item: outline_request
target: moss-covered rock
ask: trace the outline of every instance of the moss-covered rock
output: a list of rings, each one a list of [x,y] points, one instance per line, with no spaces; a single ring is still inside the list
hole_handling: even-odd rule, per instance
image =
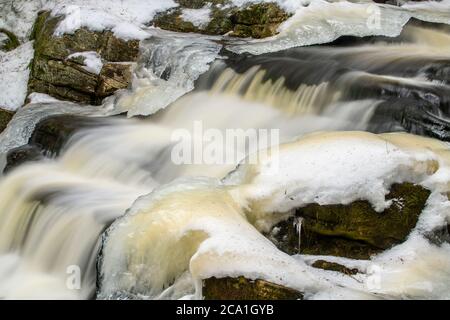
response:
[[[233,13],[231,17],[234,27],[233,33],[230,35],[238,37],[244,37],[263,38],[275,35],[277,33],[277,29],[280,24],[289,18],[289,15],[277,5],[273,3],[264,3],[260,4],[255,4]]]
[[[136,62],[139,54],[139,40],[126,41],[115,37],[111,31],[95,32],[83,28],[77,30],[73,33],[57,37],[54,32],[62,17],[52,17],[49,12],[41,12],[37,17],[31,37],[35,40],[35,55],[32,63],[28,91],[46,93],[59,99],[88,104],[99,104],[105,96],[113,94],[116,90],[126,88],[131,81],[131,63],[121,64],[125,62]],[[68,58],[72,53],[96,51],[101,57],[105,65],[104,72],[98,75],[84,70],[82,58]],[[111,80],[110,74],[118,75]]]
[[[430,194],[429,191],[420,186],[409,183],[393,185],[386,199],[392,201],[391,206],[382,212],[376,212],[368,201],[356,201],[348,205],[325,205],[311,204],[297,210],[295,216],[277,225],[268,236],[282,250],[290,254],[302,253],[302,254],[338,256],[359,259],[367,259],[372,255],[378,253],[404,241],[416,224]],[[301,225],[301,237],[299,240],[298,231],[299,222]]]
[[[1,108],[0,109],[0,133],[4,131],[8,124],[11,120],[14,115],[14,112]]]
[[[0,28],[0,33],[4,33],[2,34],[6,35],[7,39],[3,44],[0,44],[0,50],[9,51],[13,50],[19,46],[20,46],[20,42],[17,37],[14,33],[6,29],[2,28]]]
[[[242,8],[234,7],[226,0],[192,0],[179,0],[180,7],[171,9],[157,15],[153,22],[154,25],[163,29],[180,32],[193,32],[214,35],[222,35],[228,33],[232,36],[239,37],[245,37],[262,38],[275,35],[280,24],[289,18],[289,14],[284,11],[276,3],[262,3],[249,5]],[[183,20],[183,9],[200,9],[202,8],[209,8],[211,12],[209,24],[195,26],[192,22]]]
[[[296,290],[282,286],[262,280],[250,280],[243,277],[233,278],[229,277],[221,278],[213,278],[215,277],[204,280],[203,285],[203,295],[206,300],[296,300],[303,299],[303,294]]]

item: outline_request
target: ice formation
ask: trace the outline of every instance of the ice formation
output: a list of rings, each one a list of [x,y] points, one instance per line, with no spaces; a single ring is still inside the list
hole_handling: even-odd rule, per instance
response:
[[[129,294],[156,298],[188,271],[193,279],[191,290],[178,292],[176,297],[192,294],[197,298],[201,297],[201,280],[214,276],[218,277],[243,275],[251,279],[263,279],[300,290],[312,299],[335,295],[363,298],[372,295],[419,298],[427,297],[430,293],[437,297],[448,297],[449,272],[448,243],[437,247],[424,238],[424,233],[447,224],[449,203],[447,196],[450,186],[449,174],[450,155],[447,145],[437,141],[404,134],[375,135],[361,132],[334,132],[307,135],[294,142],[281,146],[278,153],[270,155],[254,165],[242,165],[221,183],[216,180],[195,179],[175,182],[139,199],[123,218],[118,219],[106,234],[101,265],[102,286],[101,295],[105,298]],[[292,209],[309,203],[332,204],[345,204],[358,199],[367,199],[378,210],[390,205],[384,198],[391,183],[407,181],[417,183],[434,190],[418,225],[406,242],[380,255],[373,257],[361,282],[331,276],[310,267],[301,258],[295,259],[280,251],[256,230],[266,230]],[[381,274],[388,275],[376,286],[372,286],[370,281]],[[394,276],[404,272],[408,280]],[[421,254],[428,255],[430,259],[421,259]],[[434,267],[443,272],[433,274]],[[339,171],[339,179],[334,178]]]

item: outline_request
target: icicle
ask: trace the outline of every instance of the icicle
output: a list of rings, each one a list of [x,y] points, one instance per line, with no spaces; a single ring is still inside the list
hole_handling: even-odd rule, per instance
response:
[[[304,219],[301,217],[295,217],[294,222],[294,228],[295,228],[298,235],[298,252],[300,255],[301,249],[301,234],[302,224]]]

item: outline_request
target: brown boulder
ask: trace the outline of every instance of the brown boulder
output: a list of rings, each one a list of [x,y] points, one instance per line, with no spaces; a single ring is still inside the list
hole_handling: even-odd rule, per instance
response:
[[[235,278],[228,277],[222,278],[213,278],[215,277],[204,280],[203,285],[203,295],[206,300],[296,300],[303,299],[303,294],[296,290],[262,280],[250,280],[243,277]]]

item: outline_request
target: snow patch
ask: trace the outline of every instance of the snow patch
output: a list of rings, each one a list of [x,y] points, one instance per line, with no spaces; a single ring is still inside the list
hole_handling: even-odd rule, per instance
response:
[[[50,103],[61,102],[61,101],[49,95],[42,93],[33,92],[28,96],[29,102],[29,104],[48,103]]]
[[[15,111],[23,105],[26,97],[28,80],[29,78],[29,65],[34,55],[33,42],[29,42],[20,46],[14,50],[6,53],[0,52],[0,107],[11,111]]]
[[[80,52],[69,55],[67,59],[75,58],[80,57],[84,58],[84,64],[83,69],[91,73],[99,75],[103,67],[103,63],[101,57],[97,52],[91,52]]]
[[[45,8],[51,9],[54,16],[59,15],[65,15],[64,19],[58,26],[54,35],[61,35],[65,33],[72,33],[81,27],[85,27],[93,31],[111,30],[116,36],[125,39],[145,39],[148,35],[143,29],[153,18],[156,13],[174,7],[179,6],[172,0],[154,0],[150,1],[132,0],[123,1],[95,0],[74,0],[62,2],[58,1],[54,4],[49,5]]]
[[[204,8],[198,9],[183,9],[181,17],[184,21],[190,22],[196,27],[203,27],[207,25],[210,21],[211,19],[211,11],[210,7],[206,6]]]

